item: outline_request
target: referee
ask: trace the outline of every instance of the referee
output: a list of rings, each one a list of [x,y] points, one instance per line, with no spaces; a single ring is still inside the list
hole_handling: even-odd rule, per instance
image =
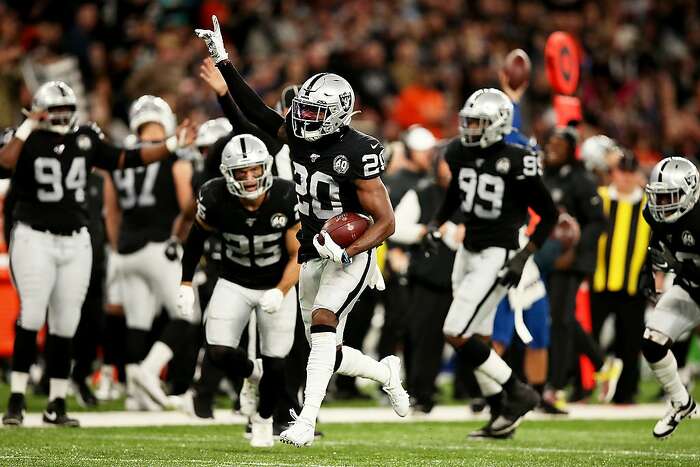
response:
[[[603,323],[611,313],[615,317],[615,338],[613,348],[615,355],[623,361],[623,370],[613,399],[614,403],[633,403],[637,392],[640,373],[639,358],[642,334],[644,330],[644,316],[646,301],[637,285],[640,272],[645,260],[651,230],[641,214],[647,199],[641,187],[637,161],[632,153],[625,152],[618,165],[611,172],[611,185],[598,188],[605,213],[609,220],[608,229],[599,237],[596,269],[592,280],[591,309],[593,335],[598,341]]]

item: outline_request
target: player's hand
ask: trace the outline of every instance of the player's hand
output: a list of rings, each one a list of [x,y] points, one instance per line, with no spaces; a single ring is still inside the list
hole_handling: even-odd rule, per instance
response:
[[[505,266],[499,273],[499,280],[500,284],[506,287],[514,287],[519,284],[526,262],[532,253],[528,249],[523,248],[510,259]]]
[[[529,84],[527,80],[523,82],[520,87],[514,89],[509,86],[508,78],[504,70],[500,70],[498,73],[501,88],[506,95],[510,98],[513,103],[519,103],[527,88]]]
[[[177,261],[180,257],[180,252],[181,246],[177,238],[171,237],[166,243],[164,253],[167,259],[171,261]]]
[[[46,119],[48,115],[48,111],[27,111],[22,108],[22,113],[27,117],[15,131],[13,136],[24,142],[33,131],[39,127],[40,123]]]
[[[439,252],[440,244],[443,242],[442,233],[433,226],[428,228],[428,232],[424,236],[421,241],[420,246],[426,257],[435,255]]]
[[[216,68],[212,59],[208,57],[209,58],[204,59],[200,67],[199,77],[212,88],[217,95],[224,96],[228,90],[227,84],[218,68]]]
[[[193,289],[191,285],[181,284],[179,290],[176,308],[178,316],[185,320],[189,320],[193,316],[194,312],[194,306],[195,298]]]
[[[216,16],[212,15],[213,30],[201,29],[195,29],[195,34],[199,37],[203,39],[207,46],[210,55],[216,64],[224,60],[228,59],[228,55],[225,49],[218,20]]]
[[[677,271],[679,267],[679,263],[673,254],[663,242],[659,242],[657,248],[656,246],[648,248],[648,253],[652,264],[655,269],[665,272]]]
[[[313,240],[313,244],[321,257],[327,259],[329,259],[337,263],[346,264],[350,264],[352,261],[345,250],[335,243],[327,232],[322,230],[318,235],[314,236]]]
[[[638,284],[638,288],[641,292],[642,296],[646,298],[650,303],[656,304],[657,300],[656,280],[652,269],[645,264],[642,268],[639,274]]]
[[[280,308],[282,304],[284,298],[284,294],[281,290],[277,288],[273,288],[266,291],[261,297],[258,304],[261,310],[267,313],[271,314],[277,312]]]

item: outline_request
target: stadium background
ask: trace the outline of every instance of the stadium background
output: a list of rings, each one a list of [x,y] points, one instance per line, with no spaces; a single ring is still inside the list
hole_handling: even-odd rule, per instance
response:
[[[578,93],[584,112],[582,137],[604,132],[635,152],[643,167],[648,169],[664,154],[683,154],[697,159],[700,151],[700,8],[695,1],[556,1],[461,0],[369,1],[277,1],[113,0],[94,2],[37,0],[32,2],[0,1],[0,128],[18,125],[37,85],[51,79],[66,80],[76,91],[83,119],[96,121],[115,142],[127,136],[126,114],[129,104],[143,93],[163,96],[181,118],[188,117],[199,123],[221,114],[214,95],[197,76],[198,67],[207,50],[192,32],[195,27],[209,26],[212,13],[219,16],[231,57],[255,89],[273,106],[285,84],[298,83],[317,71],[334,71],[348,78],[355,90],[361,112],[354,120],[357,127],[386,141],[396,140],[404,129],[416,122],[428,127],[439,137],[447,138],[456,135],[456,111],[474,89],[498,85],[498,74],[506,54],[516,46],[527,51],[533,62],[533,75],[522,103],[525,132],[543,141],[554,124],[550,88],[545,76],[543,50],[548,35],[555,30],[569,31],[580,41],[583,59]],[[3,306],[14,307],[3,295]]]

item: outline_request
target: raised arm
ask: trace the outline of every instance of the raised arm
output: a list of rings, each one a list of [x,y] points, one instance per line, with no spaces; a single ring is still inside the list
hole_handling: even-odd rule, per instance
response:
[[[0,148],[0,166],[7,169],[13,170],[16,166],[24,143],[34,129],[36,129],[40,121],[46,116],[46,112],[35,113],[27,113],[27,119],[17,128],[9,142]]]
[[[240,74],[228,59],[228,54],[225,49],[217,17],[212,15],[213,30],[196,29],[195,33],[205,41],[211,57],[225,80],[229,91],[250,121],[264,131],[271,135],[279,135],[284,127],[284,118],[273,109],[267,106],[252,88],[248,85]]]

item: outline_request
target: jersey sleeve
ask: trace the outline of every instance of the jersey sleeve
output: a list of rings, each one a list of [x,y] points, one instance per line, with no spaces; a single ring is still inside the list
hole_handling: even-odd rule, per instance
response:
[[[116,170],[118,168],[120,157],[125,150],[108,143],[100,128],[94,123],[80,128],[76,141],[78,148],[83,150],[90,149],[90,161],[91,165],[110,171]]]
[[[521,181],[537,178],[539,179],[542,175],[542,162],[540,156],[532,148],[523,146],[517,145],[518,151],[515,153],[510,162],[513,166],[512,174],[516,180]],[[499,171],[498,160],[496,168]]]
[[[385,150],[383,146],[380,142],[373,138],[368,138],[359,145],[350,161],[350,178],[368,180],[378,177],[385,171],[385,165],[384,154]],[[334,163],[334,169],[336,164],[342,164],[341,156],[336,156]]]
[[[196,215],[197,219],[212,228],[218,228],[219,218],[216,208],[216,180],[211,180],[204,184],[198,193],[197,202],[197,208]]]
[[[285,195],[285,202],[288,207],[288,212],[287,216],[290,221],[288,222],[287,229],[291,228],[295,225],[300,221],[300,216],[298,208],[298,199],[296,194],[295,187],[293,183],[289,183],[289,188]]]

